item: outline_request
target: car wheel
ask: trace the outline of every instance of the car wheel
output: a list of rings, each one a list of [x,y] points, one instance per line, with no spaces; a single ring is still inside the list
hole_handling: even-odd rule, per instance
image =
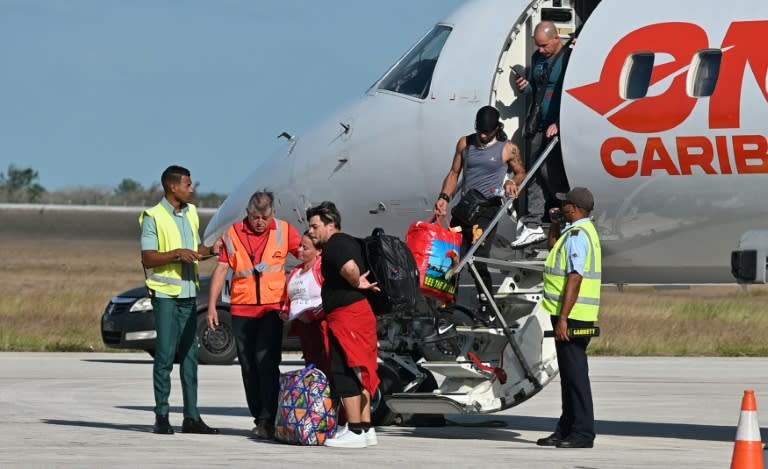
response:
[[[372,423],[376,426],[386,426],[394,424],[400,419],[400,415],[392,411],[383,400],[383,396],[399,393],[403,391],[404,385],[399,373],[395,367],[384,362],[378,363],[378,374],[381,382],[375,396],[372,398]]]
[[[237,354],[235,338],[233,333],[231,316],[228,310],[218,309],[219,321],[219,326],[214,330],[209,330],[207,322],[207,311],[203,311],[198,314],[197,321],[197,333],[200,346],[198,352],[198,361],[203,364],[227,365],[233,362]]]

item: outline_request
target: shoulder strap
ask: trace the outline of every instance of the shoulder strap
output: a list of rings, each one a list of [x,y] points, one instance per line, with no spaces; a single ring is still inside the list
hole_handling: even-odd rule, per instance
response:
[[[320,255],[316,260],[315,264],[313,267],[313,273],[318,284],[322,286],[324,282],[324,278],[322,274],[322,270],[321,266],[322,260],[322,255]]]
[[[573,41],[573,38],[569,38],[569,40],[564,44],[560,50],[553,58],[549,60],[550,64],[551,65],[555,65],[554,64],[560,57],[562,55],[567,51],[565,50],[570,50],[570,46]]]
[[[568,52],[562,57],[563,61],[561,62],[560,73],[557,81],[555,85],[555,89],[562,89],[562,85],[564,80],[565,71],[567,64],[567,60],[570,54],[570,45],[573,40],[572,37],[564,46],[552,62],[552,67],[560,56],[562,54],[567,50]]]
[[[558,59],[566,52],[566,50],[570,51],[570,46],[574,38],[570,38],[562,47],[558,53],[555,56],[548,60],[546,60],[548,68],[553,68]],[[535,102],[540,104],[543,100],[544,94],[546,87],[541,87],[541,89],[537,88],[535,98]],[[565,67],[561,65],[561,72],[559,76],[558,75],[558,80],[555,86],[556,88],[562,85],[562,81],[564,77],[564,71]]]
[[[476,133],[473,133],[468,135],[464,137],[465,139],[466,144],[463,154],[464,152],[464,157],[463,166],[467,165],[466,164],[466,157],[468,154],[469,149],[470,145],[477,146],[477,140]],[[466,169],[464,166],[463,170]]]
[[[242,226],[245,223],[241,221],[234,225],[234,230],[236,235],[240,241],[240,243],[243,247],[248,255],[250,259],[254,260],[254,253],[249,251],[250,246],[246,239],[242,238],[243,233],[240,232],[243,230],[239,230],[237,226],[238,224]]]

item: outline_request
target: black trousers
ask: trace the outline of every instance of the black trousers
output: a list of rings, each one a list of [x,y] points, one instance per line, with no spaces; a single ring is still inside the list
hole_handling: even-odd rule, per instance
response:
[[[241,367],[241,371],[248,407],[255,423],[263,421],[273,424],[276,416],[279,387],[279,365],[281,361],[282,329],[283,323],[275,310],[261,318],[253,318],[238,316],[232,316],[233,333],[236,339],[238,359]]]
[[[346,354],[331,330],[328,331],[331,351],[331,362],[332,384],[331,393],[334,398],[344,398],[353,397],[361,395],[364,389],[359,377],[355,372],[347,363]]]
[[[561,206],[556,197],[557,192],[568,192],[569,186],[564,167],[560,142],[552,150],[544,162],[527,185],[523,195],[518,201],[517,211],[521,222],[529,226],[537,226],[544,222],[549,222],[548,215],[548,209]],[[531,168],[552,140],[545,137],[544,131],[535,134],[528,142],[529,151],[526,156],[526,168]]]
[[[563,438],[571,436],[590,441],[595,440],[593,402],[589,377],[586,349],[591,340],[587,338],[571,338],[570,342],[556,341],[556,350],[559,369],[561,389],[562,412],[555,432]],[[568,319],[568,327],[592,327],[595,323]],[[552,315],[551,320],[554,329],[560,317]]]
[[[463,258],[477,239],[483,234],[502,205],[501,198],[493,199],[492,205],[482,209],[475,225],[471,226],[464,225],[452,218],[450,226],[461,226],[462,230],[462,236],[461,257]],[[497,225],[492,230],[475,252],[476,256],[481,257],[490,258],[491,247],[496,234]],[[483,262],[477,262],[475,266],[479,274],[480,278],[492,295],[493,293],[492,282],[490,273],[487,264]],[[475,280],[478,296],[483,292],[476,278]]]

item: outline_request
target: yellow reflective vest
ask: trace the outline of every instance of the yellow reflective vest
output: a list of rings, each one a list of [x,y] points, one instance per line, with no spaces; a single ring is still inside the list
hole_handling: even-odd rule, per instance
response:
[[[591,220],[571,227],[562,234],[550,251],[545,263],[544,278],[544,298],[541,306],[551,315],[559,316],[562,306],[567,276],[567,264],[566,241],[569,236],[587,236],[589,247],[585,261],[584,272],[577,299],[570,313],[569,318],[581,321],[597,321],[599,309],[601,286],[601,248],[598,234]]]
[[[157,205],[143,212],[138,219],[141,226],[145,216],[150,216],[155,220],[158,237],[158,252],[167,252],[177,249],[184,248],[182,237],[177,224],[173,217],[162,204],[158,203]],[[152,290],[171,296],[177,296],[181,293],[182,285],[183,262],[174,262],[153,268],[146,280],[146,285]],[[185,216],[193,232],[195,250],[200,243],[198,231],[199,227],[199,219],[195,205],[189,204]],[[198,265],[195,261],[195,283],[199,290],[198,277]]]

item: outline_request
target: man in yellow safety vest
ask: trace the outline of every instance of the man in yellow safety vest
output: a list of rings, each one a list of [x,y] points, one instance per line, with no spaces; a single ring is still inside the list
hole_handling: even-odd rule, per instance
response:
[[[214,248],[200,245],[198,215],[195,206],[190,203],[194,193],[189,169],[174,165],[169,167],[162,173],[161,180],[165,193],[164,197],[158,204],[142,213],[138,219],[142,229],[141,242],[141,255],[144,268],[150,270],[146,280],[155,318],[156,340],[153,373],[156,418],[153,432],[160,434],[174,434],[168,418],[169,406],[168,400],[171,386],[170,376],[175,356],[179,355],[183,401],[183,416],[182,433],[216,434],[219,430],[207,426],[201,418],[197,406],[197,356],[198,348],[196,332],[197,317],[196,298],[199,289],[198,278],[198,262],[204,255],[212,255]]]
[[[544,278],[544,290],[542,308],[550,314],[555,334],[557,356],[561,380],[562,412],[554,433],[537,441],[539,446],[555,446],[561,448],[591,448],[595,437],[593,405],[588,370],[586,349],[590,341],[590,337],[569,337],[568,329],[593,327],[598,318],[601,284],[601,249],[599,237],[590,216],[594,206],[594,197],[588,189],[576,186],[566,194],[558,193],[557,198],[563,201],[563,209],[555,208],[550,210],[551,224],[548,237],[550,251],[545,263]],[[568,223],[561,229],[563,221]]]

